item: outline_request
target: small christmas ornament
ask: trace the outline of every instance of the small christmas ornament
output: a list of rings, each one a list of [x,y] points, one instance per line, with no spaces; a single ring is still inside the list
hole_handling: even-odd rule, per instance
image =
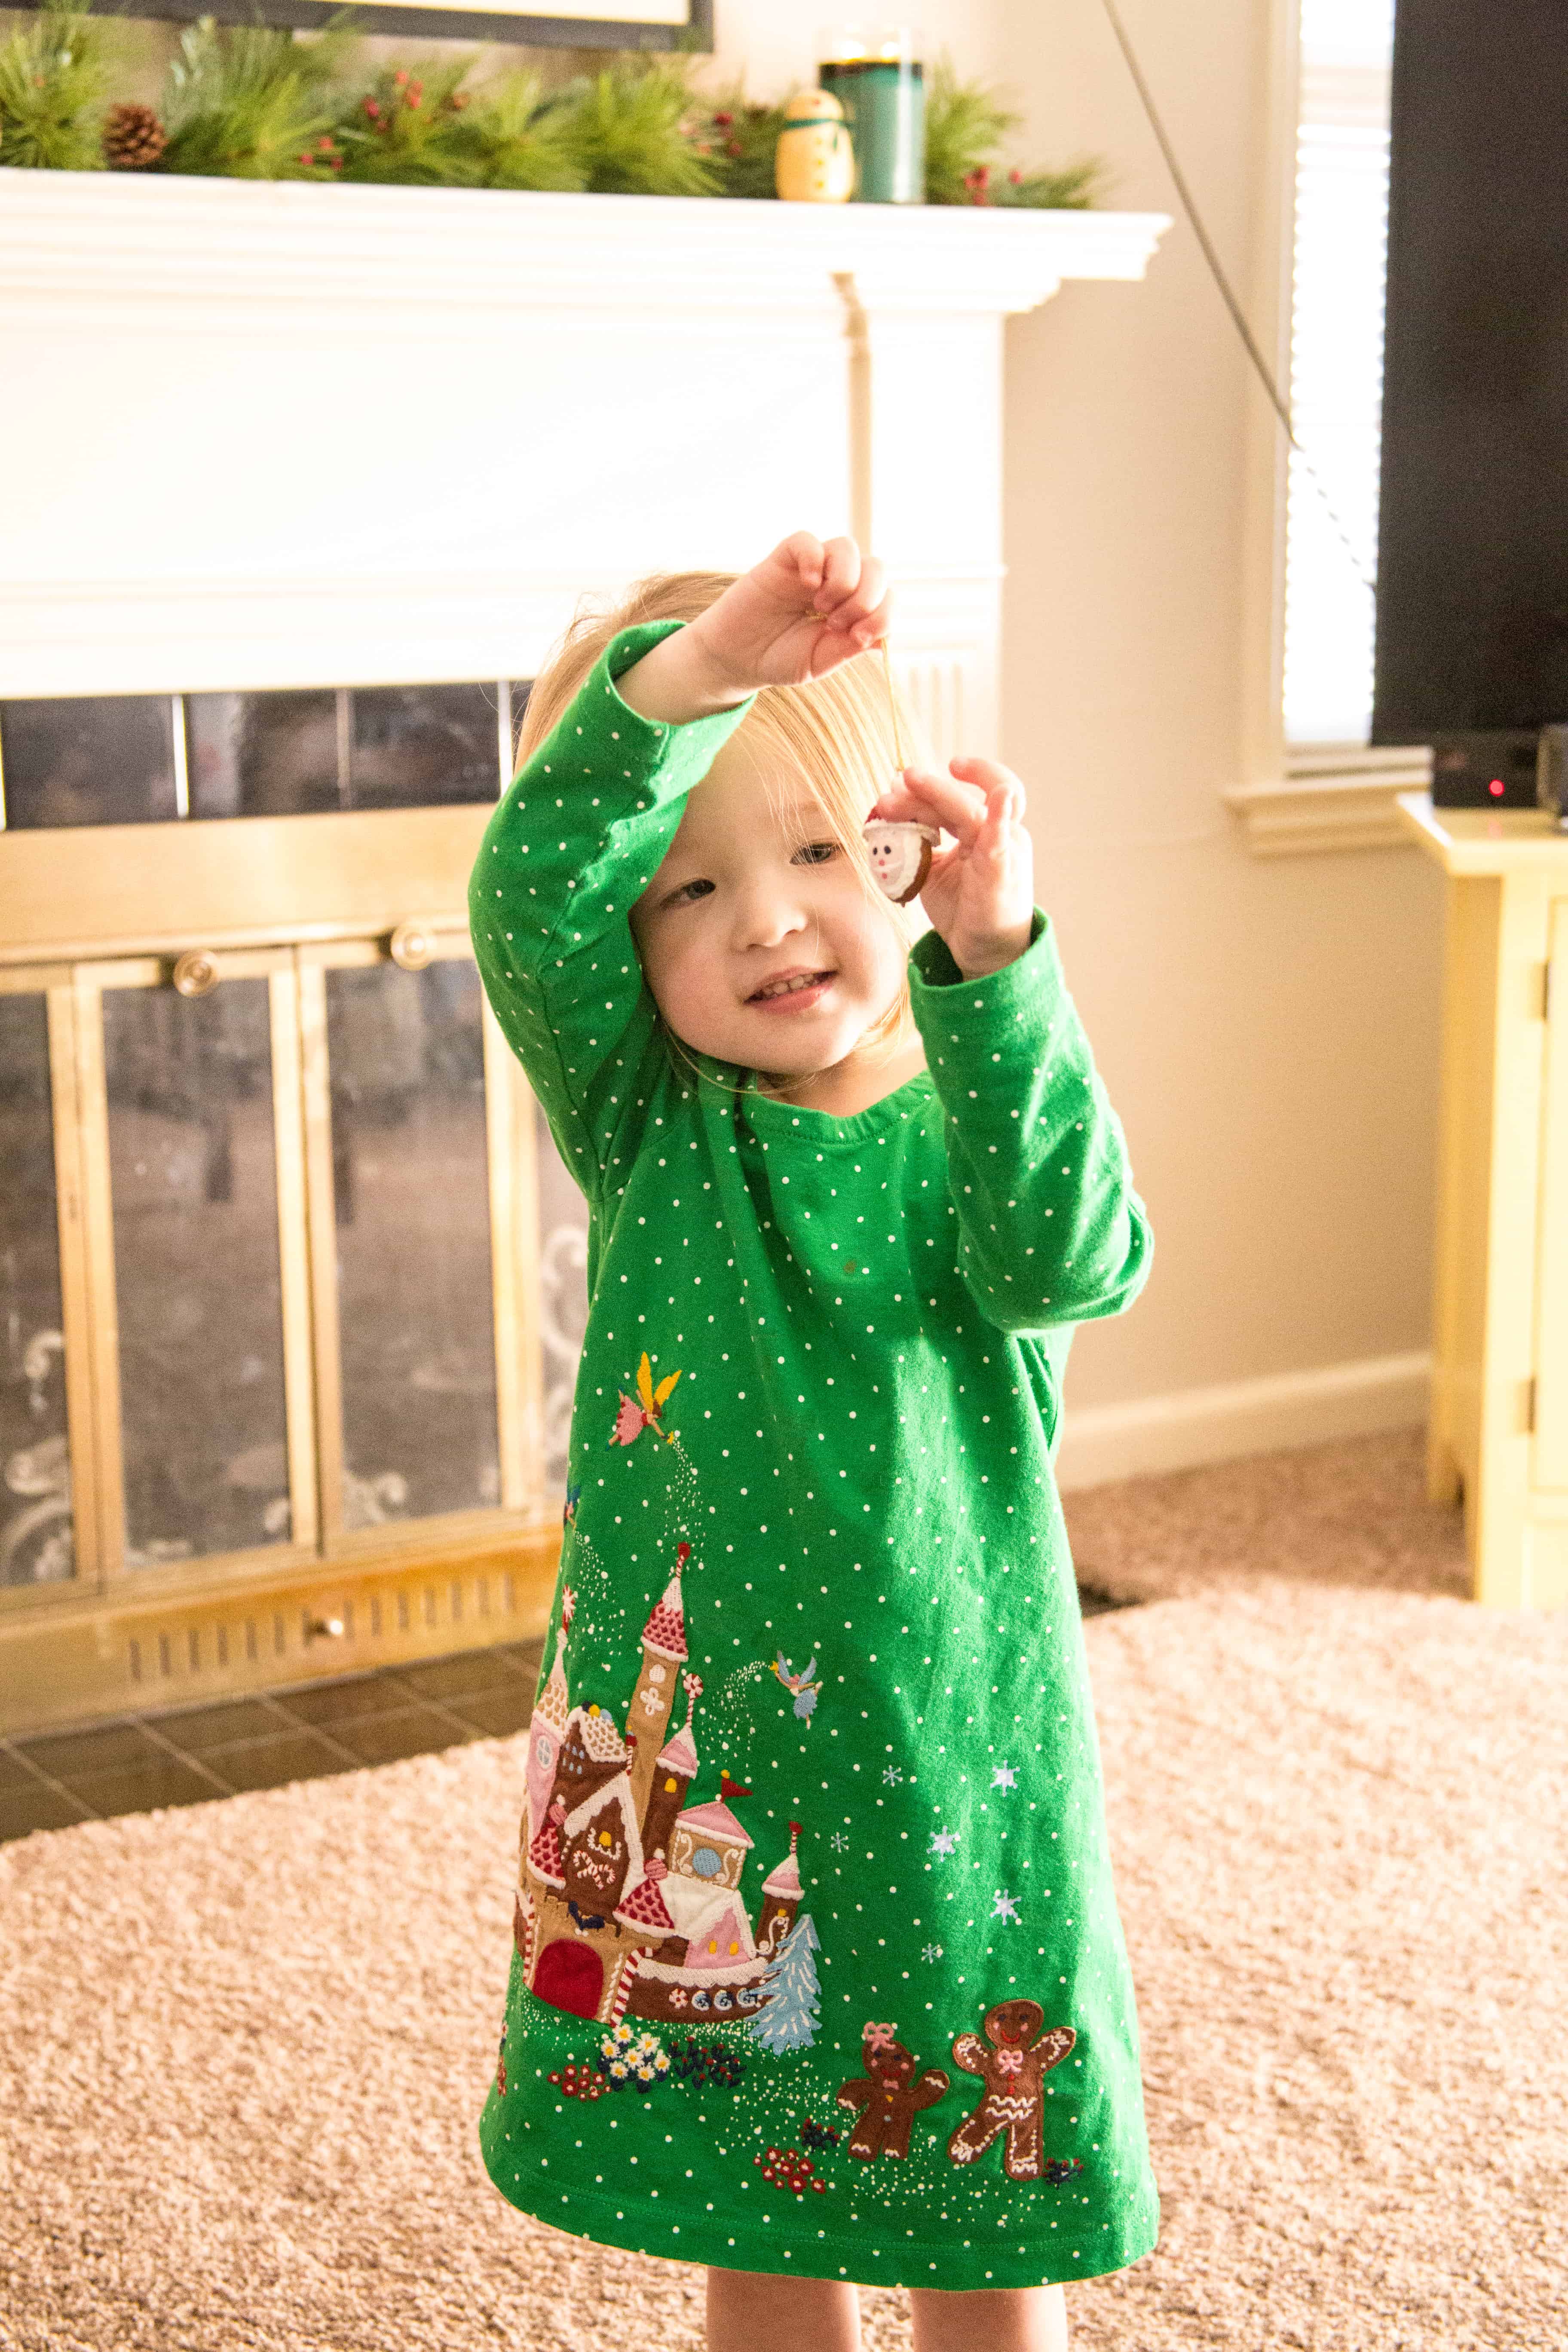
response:
[[[786,201],[837,203],[848,201],[854,185],[854,155],[839,100],[820,89],[798,92],[783,110],[786,126],[776,143],[774,167],[777,195]]]
[[[110,107],[102,123],[101,142],[105,164],[110,170],[132,171],[147,169],[160,162],[167,144],[167,135],[154,110],[144,104],[126,101]]]
[[[938,829],[921,823],[870,820],[863,829],[873,876],[883,894],[894,903],[902,905],[919,895],[930,873],[933,848],[941,838]]]
[[[918,896],[930,873],[933,851],[940,842],[940,828],[918,822],[868,819],[862,832],[872,873],[883,895],[896,904],[904,904]],[[899,778],[906,766],[887,640],[884,636],[881,647]]]

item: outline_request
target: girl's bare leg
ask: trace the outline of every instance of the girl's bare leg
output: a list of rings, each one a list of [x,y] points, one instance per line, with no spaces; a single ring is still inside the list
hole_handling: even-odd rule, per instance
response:
[[[852,2284],[709,2268],[707,2274],[707,2352],[759,2352],[759,2348],[791,2343],[809,2344],[812,2352],[860,2352],[860,2320],[858,2290]]]
[[[1064,2294],[1060,2285],[1015,2290],[987,2290],[956,2293],[928,2289],[910,2290],[914,2352],[1067,2352],[1068,2336]]]

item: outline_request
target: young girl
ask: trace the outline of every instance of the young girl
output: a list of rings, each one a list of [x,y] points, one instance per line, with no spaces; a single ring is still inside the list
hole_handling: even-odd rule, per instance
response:
[[[849,541],[795,534],[745,576],[653,579],[610,621],[579,621],[529,700],[522,771],[489,825],[471,884],[472,938],[490,999],[590,1205],[588,1323],[576,1388],[562,1569],[530,1738],[511,1989],[480,2142],[497,2188],[522,2210],[595,2242],[707,2264],[712,2352],[780,2341],[845,2352],[859,2343],[856,2282],[910,2288],[920,2352],[1043,2352],[1066,2343],[1060,2284],[1134,2262],[1156,2237],[1131,1985],[1112,1894],[1076,1589],[1050,1465],[1069,1326],[1128,1305],[1147,1273],[1149,1231],[1034,888],[1019,782],[985,759],[894,772],[882,568]],[[946,829],[922,888],[924,935],[875,886],[861,831],[868,816]]]

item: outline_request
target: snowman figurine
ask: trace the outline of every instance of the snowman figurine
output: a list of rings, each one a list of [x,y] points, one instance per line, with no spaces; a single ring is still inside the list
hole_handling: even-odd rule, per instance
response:
[[[784,128],[776,142],[774,166],[777,197],[788,201],[838,203],[849,200],[854,184],[854,154],[841,103],[828,92],[814,89],[797,93],[784,108]]]
[[[862,829],[872,874],[884,896],[896,904],[903,905],[918,896],[930,873],[933,850],[940,841],[940,829],[919,822],[870,819]]]

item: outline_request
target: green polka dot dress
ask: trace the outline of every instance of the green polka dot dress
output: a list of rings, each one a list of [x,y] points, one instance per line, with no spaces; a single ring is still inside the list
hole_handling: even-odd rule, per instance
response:
[[[510,1984],[480,2143],[494,2184],[523,2211],[595,2242],[727,2268],[953,2290],[1034,2284],[1116,2271],[1156,2239],[1131,1986],[1114,1903],[1077,1594],[1050,1464],[1070,1326],[1128,1305],[1147,1272],[1149,1231],[1043,915],[1013,965],[971,984],[931,932],[911,952],[910,987],[930,1066],[869,1109],[841,1118],[761,1096],[745,1072],[671,1058],[643,982],[626,915],[673,838],[683,800],[744,711],[671,728],[631,712],[613,683],[669,625],[623,632],[493,816],[471,882],[473,942],[491,1002],[590,1204],[589,1318],[576,1387],[562,1563],[524,1763]]]

